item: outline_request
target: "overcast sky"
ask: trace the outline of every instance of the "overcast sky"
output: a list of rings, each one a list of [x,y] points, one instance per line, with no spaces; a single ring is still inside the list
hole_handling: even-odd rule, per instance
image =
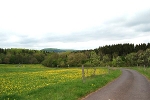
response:
[[[100,46],[112,44],[123,43],[136,43],[134,44],[142,43],[146,43],[150,42],[150,0],[0,0],[0,48],[19,48],[38,49],[49,48],[72,49],[94,49]]]

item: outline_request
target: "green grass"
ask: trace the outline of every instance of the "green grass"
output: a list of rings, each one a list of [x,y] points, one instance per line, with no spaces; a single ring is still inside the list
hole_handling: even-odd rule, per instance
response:
[[[148,67],[149,68],[145,67],[147,68],[141,67],[133,67],[132,69],[136,70],[145,76],[150,80],[150,68]]]
[[[11,64],[13,65],[5,64],[0,64],[0,70],[1,68],[0,73],[4,73],[15,72],[32,72],[41,71],[44,70],[42,71],[49,69],[41,65],[37,64],[32,64],[18,65],[20,64],[17,65],[13,64],[15,65]]]
[[[21,65],[21,67],[18,67],[18,65],[0,65],[0,100],[48,100],[76,100],[92,92],[105,85],[116,78],[121,74],[121,70],[111,70],[109,74],[106,68],[97,68],[96,73],[97,71],[96,76],[90,76],[86,77],[86,79],[84,83],[82,82],[81,73],[81,68],[71,68],[67,69],[63,68],[47,68],[41,65]],[[93,69],[89,69],[89,75],[91,70],[91,73]]]

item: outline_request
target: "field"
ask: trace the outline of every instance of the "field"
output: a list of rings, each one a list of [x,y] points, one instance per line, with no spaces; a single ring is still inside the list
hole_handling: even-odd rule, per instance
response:
[[[76,100],[101,87],[105,85],[120,75],[122,73],[118,70],[111,70],[109,74],[107,68],[96,68],[95,75],[94,77],[93,73],[94,69],[92,68],[85,69],[85,81],[83,84],[82,79],[82,73],[81,68],[50,68],[44,67],[41,65],[0,65],[0,100],[28,100],[26,99],[35,100]]]

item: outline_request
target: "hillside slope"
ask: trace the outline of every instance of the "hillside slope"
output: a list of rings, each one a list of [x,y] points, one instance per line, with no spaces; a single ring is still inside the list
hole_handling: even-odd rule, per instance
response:
[[[61,52],[74,51],[78,51],[77,50],[69,49],[63,49],[51,48],[45,48],[41,50],[44,50],[42,51],[53,52],[58,52],[56,53]]]

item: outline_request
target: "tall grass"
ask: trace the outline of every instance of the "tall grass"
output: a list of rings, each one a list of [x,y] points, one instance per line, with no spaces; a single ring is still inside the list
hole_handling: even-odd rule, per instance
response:
[[[149,79],[150,79],[150,68],[148,67],[133,67],[132,69],[136,70],[145,76]]]

